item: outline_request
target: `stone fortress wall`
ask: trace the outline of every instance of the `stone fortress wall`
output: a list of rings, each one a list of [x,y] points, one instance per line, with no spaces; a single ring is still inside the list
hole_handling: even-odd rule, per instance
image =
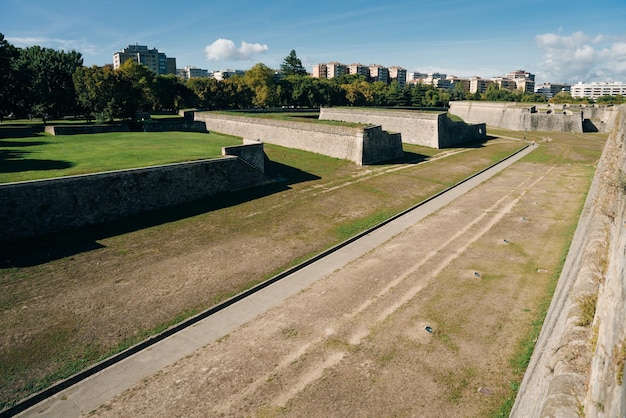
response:
[[[194,120],[206,122],[206,130],[253,139],[257,139],[264,142],[277,145],[316,153],[350,161],[359,165],[374,164],[403,157],[402,143],[400,135],[386,132],[379,126],[364,126],[360,127],[338,126],[292,121],[285,121],[234,115],[221,114],[216,112],[197,112]]]
[[[624,366],[626,356],[626,106],[621,106],[614,126],[597,167],[592,185],[545,321],[512,411],[511,417],[559,416],[626,417],[626,387],[624,380]],[[581,301],[593,299],[597,294],[597,300],[594,321],[585,327],[581,323]]]
[[[452,121],[445,112],[425,112],[410,110],[382,109],[367,108],[321,108],[319,119],[324,120],[335,120],[339,121],[376,124],[388,131],[401,132],[402,142],[436,148],[442,148],[454,146],[473,141],[486,139],[486,127],[484,123],[469,125],[463,122]]]
[[[223,158],[93,174],[23,182],[0,184],[0,244],[100,223],[209,197],[221,192],[230,192],[267,184],[273,181],[264,174],[264,158],[263,144],[253,142],[239,146],[223,148]]]
[[[469,123],[483,122],[491,126],[518,131],[579,132],[609,132],[615,119],[616,112],[614,107],[573,106],[555,105],[546,104],[542,105],[506,102],[454,101],[450,103],[450,113],[460,117]]]

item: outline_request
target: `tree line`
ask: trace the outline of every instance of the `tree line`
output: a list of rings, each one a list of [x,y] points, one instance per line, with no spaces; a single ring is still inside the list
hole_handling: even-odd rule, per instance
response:
[[[294,50],[283,60],[280,73],[260,62],[241,75],[236,75],[224,80],[209,78],[195,78],[184,80],[174,75],[156,75],[144,66],[128,60],[115,70],[112,65],[84,67],[81,53],[74,51],[68,52],[39,47],[15,48],[0,34],[0,117],[12,115],[18,118],[35,117],[45,119],[76,115],[103,122],[119,118],[132,120],[138,112],[175,111],[184,108],[197,108],[209,110],[224,110],[262,108],[317,108],[321,106],[375,106],[432,108],[447,106],[450,100],[478,100],[541,101],[544,97],[503,90],[491,85],[484,94],[469,94],[460,84],[451,90],[438,89],[430,85],[414,84],[402,86],[396,79],[389,84],[379,81],[372,82],[359,75],[345,75],[330,79],[310,78]]]

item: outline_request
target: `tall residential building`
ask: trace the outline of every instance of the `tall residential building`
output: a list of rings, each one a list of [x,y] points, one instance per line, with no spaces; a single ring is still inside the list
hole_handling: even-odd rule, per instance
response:
[[[515,81],[515,89],[525,92],[534,93],[535,87],[535,75],[524,70],[518,70],[510,72],[504,78]]]
[[[323,63],[317,64],[313,66],[313,77],[320,78],[334,78],[348,73],[348,67],[345,65],[338,62],[332,62],[330,63]]]
[[[347,66],[338,62],[332,62],[327,64],[326,63],[327,69],[327,78],[332,78],[339,77],[347,73]]]
[[[313,66],[313,77],[317,78],[321,78],[323,79],[328,78],[327,75],[327,66],[325,63],[321,63]]]
[[[116,52],[113,56],[113,61],[114,69],[118,69],[122,64],[128,60],[132,60],[139,64],[145,65],[148,69],[157,75],[168,74],[176,74],[176,58],[169,58],[163,53],[158,51],[156,48],[150,49],[145,45],[135,45],[130,45],[119,52]]]
[[[477,92],[481,94],[486,92],[489,85],[494,84],[494,81],[485,79],[480,78],[482,77],[475,76],[470,78],[470,87],[469,92],[473,94]]]
[[[347,66],[347,72],[348,74],[361,75],[367,77],[369,76],[369,67],[361,64],[359,63],[354,63]]]
[[[397,80],[400,87],[404,87],[406,85],[407,81],[407,70],[401,67],[397,66],[391,66],[393,67],[389,67],[388,72],[390,81]]]
[[[513,90],[519,89],[518,88],[517,80],[515,80],[503,77],[495,77],[490,81],[492,81],[496,84],[497,84],[500,89]]]
[[[608,95],[611,96],[619,95],[626,96],[626,84],[617,82],[602,82],[584,83],[580,82],[571,86],[571,97],[596,99],[602,96]]]
[[[571,92],[571,84],[542,83],[543,84],[536,85],[534,92],[542,95],[549,99],[553,97],[557,94],[561,92]]]
[[[381,65],[374,64],[369,66],[369,76],[371,81],[381,81],[385,83],[389,83],[389,72],[388,68]]]

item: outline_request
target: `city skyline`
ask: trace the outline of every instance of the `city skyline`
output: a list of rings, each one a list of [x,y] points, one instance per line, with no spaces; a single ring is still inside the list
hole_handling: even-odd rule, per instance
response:
[[[113,63],[113,54],[132,44],[147,45],[175,58],[179,67],[192,66],[214,70],[229,68],[244,70],[259,62],[276,69],[293,48],[309,73],[315,64],[333,61],[403,67],[408,71],[439,72],[465,77],[478,76],[487,78],[503,75],[514,69],[523,69],[536,74],[538,82],[563,82],[626,81],[626,31],[622,24],[626,15],[624,0],[607,0],[600,6],[580,1],[527,1],[522,4],[491,1],[467,2],[456,0],[420,5],[407,1],[387,2],[385,6],[363,5],[355,1],[338,2],[318,1],[314,6],[273,2],[257,3],[245,0],[232,5],[191,1],[180,7],[146,1],[124,2],[111,0],[106,7],[76,0],[22,2],[18,0],[5,0],[0,18],[0,31],[10,43],[18,47],[39,46],[81,52],[86,66]]]

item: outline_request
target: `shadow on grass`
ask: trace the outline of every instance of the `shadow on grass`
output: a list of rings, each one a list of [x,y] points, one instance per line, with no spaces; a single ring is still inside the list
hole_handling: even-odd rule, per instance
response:
[[[11,149],[0,149],[0,173],[16,173],[26,171],[40,171],[55,170],[71,168],[74,164],[70,162],[61,160],[35,159],[24,158],[31,152]],[[32,141],[0,141],[0,147],[24,147],[40,145],[44,145],[46,142]]]
[[[62,232],[0,245],[0,268],[30,267],[78,254],[104,248],[98,241],[103,239],[128,233],[230,207],[261,198],[290,189],[291,185],[321,178],[293,167],[277,163],[272,161],[270,171],[277,173],[281,176],[274,183],[241,191],[221,193],[210,197],[162,209],[129,216],[121,219],[69,230]]]

